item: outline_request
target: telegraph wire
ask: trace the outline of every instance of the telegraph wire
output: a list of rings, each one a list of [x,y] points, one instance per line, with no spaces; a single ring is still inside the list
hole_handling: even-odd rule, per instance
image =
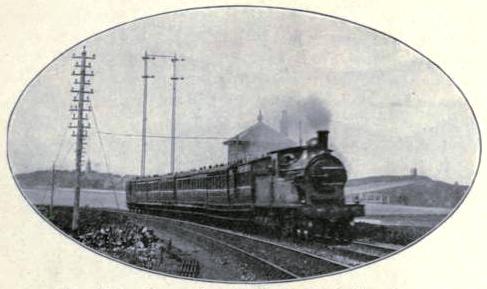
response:
[[[69,130],[67,129],[66,128],[62,141],[61,141],[59,146],[54,160],[53,163],[55,165],[59,159],[62,149],[67,138],[69,134],[68,135]]]
[[[92,102],[92,111],[93,121],[95,125],[95,127],[96,133],[102,149],[105,165],[106,168],[109,173],[111,172],[109,160],[101,135],[101,133],[98,124],[94,107],[94,105]],[[114,188],[112,190],[115,200],[117,209],[121,208],[120,207],[118,198],[117,193]],[[112,186],[114,186],[113,177],[110,173],[110,179]]]
[[[230,138],[224,137],[204,136],[176,136],[173,138],[180,139],[187,139],[198,140],[202,139],[211,140],[225,140]],[[135,137],[139,138],[143,136],[140,134],[119,133],[101,131],[100,130],[100,134],[116,136],[125,137]],[[172,137],[171,136],[161,135],[146,135],[147,138],[153,138],[168,139],[172,139]]]

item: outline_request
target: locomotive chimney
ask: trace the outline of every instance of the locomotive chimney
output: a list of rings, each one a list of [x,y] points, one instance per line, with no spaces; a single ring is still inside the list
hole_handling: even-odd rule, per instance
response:
[[[321,149],[328,150],[328,137],[329,131],[325,130],[321,130],[317,131],[317,146]]]

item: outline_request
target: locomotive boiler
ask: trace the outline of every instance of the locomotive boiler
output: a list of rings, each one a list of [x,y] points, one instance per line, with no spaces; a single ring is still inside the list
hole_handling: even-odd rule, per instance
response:
[[[128,208],[133,211],[183,218],[205,218],[218,223],[222,221],[241,224],[251,227],[257,227],[286,236],[292,236],[305,239],[316,238],[324,240],[350,241],[353,237],[350,229],[355,217],[364,215],[363,206],[358,204],[345,204],[344,187],[347,180],[347,173],[343,164],[328,147],[328,131],[318,131],[317,136],[302,146],[291,147],[270,152],[259,158],[248,160],[241,160],[226,164],[216,165],[167,175],[134,178],[126,183],[126,195]]]

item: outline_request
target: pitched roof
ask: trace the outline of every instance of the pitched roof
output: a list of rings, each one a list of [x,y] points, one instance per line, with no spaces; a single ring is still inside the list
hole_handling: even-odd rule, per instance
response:
[[[281,147],[293,146],[297,144],[296,143],[283,134],[277,131],[271,127],[261,121],[259,121],[247,129],[241,132],[235,136],[223,142],[223,144],[228,145],[234,143],[245,143],[247,142],[265,144],[273,144],[278,145]]]

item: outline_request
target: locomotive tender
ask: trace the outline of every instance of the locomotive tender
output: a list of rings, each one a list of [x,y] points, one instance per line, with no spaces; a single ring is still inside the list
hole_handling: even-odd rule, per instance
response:
[[[350,228],[355,217],[364,215],[363,205],[355,204],[345,204],[344,187],[347,177],[346,170],[340,160],[331,154],[328,144],[328,131],[318,131],[316,138],[312,139],[304,146],[291,147],[270,152],[261,158],[208,167],[167,175],[144,177],[136,177],[126,183],[126,195],[128,207],[131,211],[174,216],[182,218],[189,217],[200,217],[241,223],[251,226],[263,227],[267,230],[277,231],[283,236],[297,236],[303,238],[335,239],[348,241],[352,239]]]

